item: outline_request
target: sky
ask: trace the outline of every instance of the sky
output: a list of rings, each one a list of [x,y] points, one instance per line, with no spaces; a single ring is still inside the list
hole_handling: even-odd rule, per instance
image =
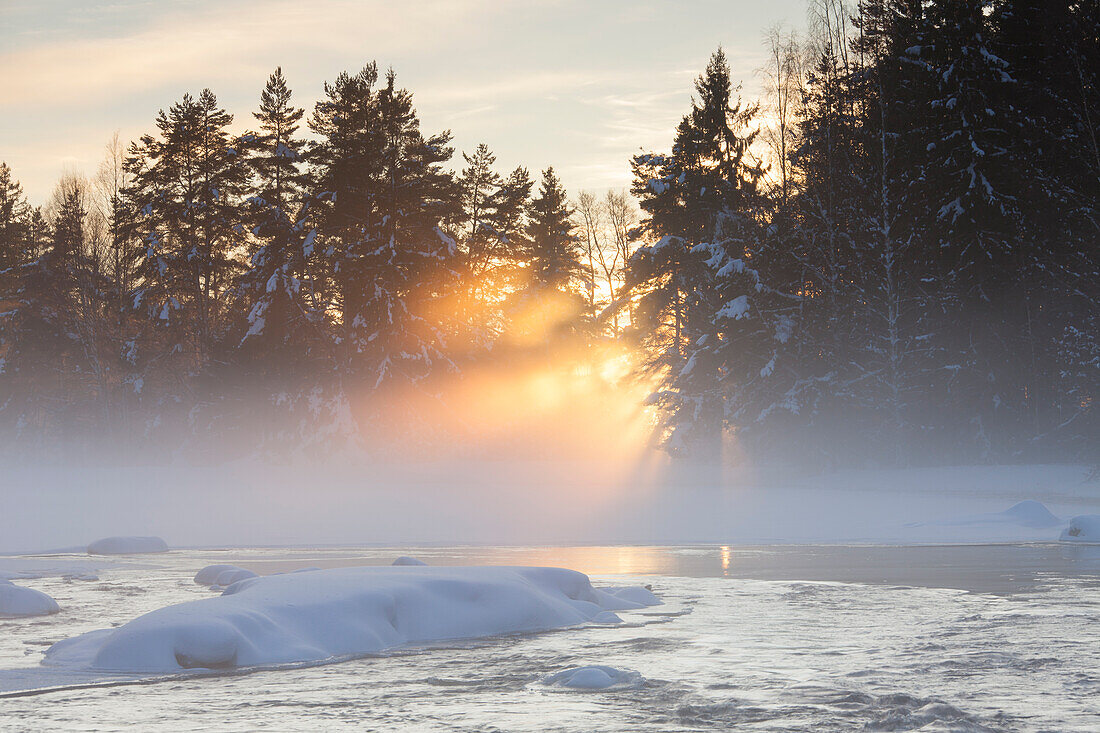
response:
[[[298,105],[310,110],[322,93],[323,82],[376,60],[381,68],[394,67],[400,85],[412,91],[426,134],[450,128],[459,153],[485,141],[495,153],[502,173],[520,164],[534,172],[553,164],[570,192],[629,186],[629,157],[640,150],[667,150],[676,124],[689,107],[693,81],[718,45],[725,47],[735,81],[742,81],[746,98],[759,97],[759,68],[765,61],[764,31],[778,23],[797,28],[804,24],[805,0],[336,0],[0,0],[0,159],[8,163],[33,204],[44,204],[62,172],[94,173],[115,130],[125,142],[153,129],[154,115],[188,93],[210,87],[235,118],[234,129],[246,130],[269,73],[281,64]]]

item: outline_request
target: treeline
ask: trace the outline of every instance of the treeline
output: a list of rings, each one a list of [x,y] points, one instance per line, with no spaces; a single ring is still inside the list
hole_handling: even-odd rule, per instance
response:
[[[650,241],[632,260],[629,285],[639,294],[637,331],[663,386],[651,399],[668,415],[667,438],[672,447],[716,452],[724,428],[732,428],[749,451],[825,463],[1082,458],[1096,461],[1100,429],[1095,401],[1100,390],[1100,79],[1100,6],[1095,2],[1024,2],[1016,0],[863,0],[853,10],[834,0],[812,3],[812,28],[803,37],[772,33],[766,140],[757,139],[761,110],[735,98],[723,54],[717,53],[698,82],[695,103],[678,128],[671,153],[636,156],[634,190],[646,215],[642,228]],[[768,172],[753,153],[765,141],[773,152]]]
[[[626,259],[616,249],[634,215],[626,193],[580,199],[591,220],[582,231],[554,169],[546,168],[537,184],[523,167],[501,175],[487,146],[463,155],[464,167],[453,173],[451,133],[423,134],[409,93],[372,64],[356,74],[343,73],[328,85],[305,125],[280,69],[269,78],[251,131],[237,137],[228,132],[233,119],[209,90],[184,98],[156,117],[156,130],[122,150],[116,140],[96,181],[65,177],[45,211],[29,207],[6,166],[0,167],[0,250],[4,309],[0,321],[0,407],[8,437],[34,443],[104,439],[176,450],[181,447],[273,447],[330,441],[370,431],[384,395],[394,395],[489,353],[507,360],[509,351],[613,336],[595,323],[594,272],[617,288]]]
[[[499,172],[489,148],[479,145],[453,171],[450,133],[422,133],[410,93],[372,65],[327,84],[311,115],[294,105],[281,69],[270,77],[250,133],[231,135],[232,117],[207,90],[158,114],[155,131],[123,149],[116,141],[94,182],[67,176],[45,209],[31,209],[5,166],[0,168],[0,427],[10,441],[49,444],[61,439],[224,450],[319,445],[357,434],[376,446],[405,440],[383,416],[425,404],[443,374],[458,378],[471,363],[598,358],[611,343],[639,354],[639,377],[652,381],[661,444],[681,456],[714,457],[731,447],[755,457],[819,465],[1093,457],[1100,443],[1095,397],[1100,389],[1100,147],[1100,12],[1095,1],[1028,3],[1011,0],[814,0],[811,28],[803,34],[771,33],[765,99],[742,103],[721,50],[712,57],[668,153],[645,153],[633,159],[635,205],[626,194],[568,196],[551,168],[536,183],[525,168]]]

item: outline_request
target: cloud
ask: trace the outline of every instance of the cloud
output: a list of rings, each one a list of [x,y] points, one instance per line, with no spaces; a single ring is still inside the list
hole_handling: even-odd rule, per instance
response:
[[[0,76],[0,98],[7,105],[24,109],[37,106],[75,106],[200,78],[212,83],[266,70],[290,57],[328,56],[357,53],[366,47],[374,54],[389,54],[421,44],[432,44],[459,31],[475,17],[483,18],[493,5],[487,0],[432,0],[393,4],[380,1],[318,0],[308,3],[280,0],[253,1],[220,5],[186,6],[186,10],[159,11],[145,27],[123,36],[102,35],[43,42],[0,54],[0,67],[9,72]]]
[[[309,109],[321,94],[321,82],[344,69],[354,71],[373,58],[398,70],[398,82],[412,91],[426,131],[453,130],[459,151],[485,140],[497,154],[502,170],[520,164],[537,171],[552,163],[577,188],[622,185],[629,175],[629,157],[640,149],[667,149],[692,92],[692,81],[722,36],[737,79],[745,79],[745,98],[756,97],[751,70],[765,58],[756,30],[786,7],[804,0],[773,0],[766,7],[720,0],[695,0],[703,10],[690,15],[664,0],[526,0],[517,3],[494,0],[211,0],[108,0],[108,4],[61,0],[0,0],[0,113],[5,117],[0,153],[12,164],[32,199],[45,199],[66,157],[95,170],[104,143],[117,128],[126,140],[152,128],[153,115],[183,95],[210,86],[236,118],[235,130],[247,127],[267,74],[280,63],[288,74],[297,104]]]

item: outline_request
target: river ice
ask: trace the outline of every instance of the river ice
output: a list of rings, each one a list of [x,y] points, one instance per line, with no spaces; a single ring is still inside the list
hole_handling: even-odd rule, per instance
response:
[[[1095,731],[1100,709],[1100,548],[1054,543],[951,547],[815,546],[720,547],[405,548],[190,551],[104,562],[95,581],[55,575],[20,582],[55,596],[63,611],[50,617],[0,620],[0,730],[67,730],[91,720],[102,730],[256,729],[513,730],[613,731],[722,730],[746,724],[757,730]],[[319,666],[294,666],[243,673],[165,676],[152,684],[132,684],[138,676],[100,674],[57,678],[38,664],[51,643],[83,632],[118,624],[170,603],[210,597],[210,590],[192,582],[196,571],[212,563],[233,564],[266,575],[309,567],[387,565],[403,553],[436,565],[565,565],[590,573],[599,586],[651,585],[665,605],[619,613],[625,623],[430,645]],[[629,671],[638,684],[614,685],[605,691],[546,685],[544,679],[584,666]]]

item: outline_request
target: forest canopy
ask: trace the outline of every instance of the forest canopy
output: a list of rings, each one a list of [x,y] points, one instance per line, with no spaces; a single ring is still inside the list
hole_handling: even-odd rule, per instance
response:
[[[454,439],[438,417],[456,406],[451,387],[469,376],[531,368],[564,375],[598,373],[603,387],[635,396],[651,410],[654,443],[692,461],[736,454],[819,465],[1089,457],[1100,449],[1100,78],[1100,6],[1093,0],[1036,4],[1017,0],[862,0],[853,8],[825,0],[805,33],[770,33],[762,99],[747,100],[721,48],[695,80],[693,98],[664,150],[635,155],[631,191],[567,192],[553,168],[501,170],[486,143],[456,156],[449,131],[422,131],[411,93],[375,64],[335,76],[311,111],[298,107],[282,68],[272,73],[241,135],[211,89],[184,96],[156,115],[149,132],[128,145],[114,139],[96,177],[64,176],[47,205],[31,207],[7,165],[0,164],[0,434],[14,447],[126,445],[140,451],[216,453],[330,449],[351,441],[381,451]]]

